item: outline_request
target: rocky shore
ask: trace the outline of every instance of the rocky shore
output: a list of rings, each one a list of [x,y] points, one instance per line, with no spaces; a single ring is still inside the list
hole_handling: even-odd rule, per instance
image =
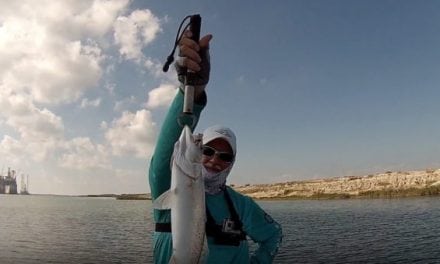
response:
[[[387,171],[389,172],[360,176],[347,176],[334,178],[303,181],[295,181],[282,183],[253,185],[233,186],[236,191],[257,199],[316,199],[349,198],[381,198],[400,197],[417,196],[440,195],[440,169],[428,169],[424,171],[395,172]]]
[[[384,198],[440,195],[440,169],[429,169],[422,171],[393,172],[389,171],[382,173],[360,176],[348,176],[313,180],[295,181],[279,183],[236,186],[231,185],[236,191],[256,199],[337,199],[360,198]],[[151,200],[150,193],[142,194],[125,194],[117,195],[113,194],[99,195],[89,195],[89,197],[113,197],[119,200]]]

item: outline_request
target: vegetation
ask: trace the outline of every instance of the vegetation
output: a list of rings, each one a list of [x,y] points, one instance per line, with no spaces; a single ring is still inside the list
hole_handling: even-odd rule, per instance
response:
[[[80,197],[108,197],[113,198],[118,196],[114,194],[100,194],[98,195],[80,195]]]
[[[395,198],[406,197],[429,196],[440,196],[440,185],[435,186],[431,186],[423,188],[395,189],[387,189],[374,191],[370,191],[360,192],[358,195],[346,193],[327,193],[320,191],[315,192],[311,195],[304,195],[292,194],[295,190],[285,190],[281,192],[275,196],[264,196],[254,197],[255,199],[264,200],[320,200],[343,199],[351,199],[374,198]],[[249,190],[245,194],[252,197],[253,192]]]
[[[396,172],[386,171],[385,175],[381,174],[370,174],[366,176],[347,176],[317,180],[295,181],[280,183],[251,185],[249,183],[242,186],[229,185],[242,194],[247,195],[256,199],[265,200],[330,199],[351,199],[374,198],[393,198],[404,197],[427,196],[440,196],[440,170],[426,169],[424,171],[412,172]],[[101,195],[89,195],[89,197],[114,197],[119,200],[151,200],[150,194],[123,194],[119,195],[109,194]]]
[[[402,197],[425,196],[435,196],[440,195],[440,186],[436,185],[438,186],[431,186],[423,188],[413,188],[398,190],[391,189],[387,189],[375,191],[371,191],[361,192],[359,193],[359,197],[375,198],[393,198]]]
[[[151,200],[151,198],[149,194],[121,194],[116,197],[117,200]]]
[[[269,197],[257,197],[254,199],[261,200],[324,200],[343,199],[347,199],[352,198],[352,196],[348,194],[328,193],[316,193],[310,196],[296,195],[283,196]]]
[[[309,199],[347,199],[353,197],[349,194],[345,193],[326,193],[319,192],[315,193],[311,196],[310,195]]]

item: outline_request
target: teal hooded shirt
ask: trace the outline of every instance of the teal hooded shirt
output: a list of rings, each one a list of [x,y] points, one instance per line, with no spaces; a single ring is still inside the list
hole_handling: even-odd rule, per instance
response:
[[[225,191],[215,195],[206,194],[206,205],[217,224],[221,224],[225,218],[231,218],[224,192],[227,191],[232,201],[234,207],[243,225],[243,230],[247,235],[251,239],[258,244],[258,248],[251,256],[249,250],[248,242],[245,240],[241,241],[239,246],[219,245],[215,244],[212,237],[208,237],[208,241],[209,253],[207,263],[272,263],[273,259],[279,248],[282,236],[281,226],[275,221],[256,203],[249,197],[240,194],[228,186]],[[151,190],[151,195],[153,200],[169,189],[171,182],[171,172],[170,165],[174,144],[178,139],[182,131],[183,127],[179,124],[178,119],[183,107],[183,94],[180,89],[169,110],[161,129],[154,153],[150,163],[149,174],[149,182]],[[172,253],[172,238],[171,233],[161,232],[154,232],[153,239],[153,253],[154,263],[168,263]],[[170,217],[171,215],[169,210],[159,210],[153,209],[153,215],[155,223],[171,223]],[[196,119],[191,129],[194,130],[201,112],[206,104],[206,95],[201,100],[194,105],[194,112]]]

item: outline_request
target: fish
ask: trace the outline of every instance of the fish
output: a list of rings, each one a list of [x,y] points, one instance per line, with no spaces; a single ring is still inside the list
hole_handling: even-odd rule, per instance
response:
[[[153,207],[160,210],[171,209],[171,223],[173,251],[169,263],[176,263],[181,264],[192,263],[205,263],[208,253],[209,253],[205,229],[206,219],[205,192],[204,181],[202,175],[202,163],[201,136],[192,134],[191,129],[187,126],[185,126],[178,140],[174,145],[171,174],[171,188],[154,200]]]

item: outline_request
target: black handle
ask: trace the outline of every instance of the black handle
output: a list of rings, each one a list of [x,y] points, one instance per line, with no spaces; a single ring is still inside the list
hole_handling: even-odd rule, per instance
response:
[[[200,38],[201,22],[201,17],[199,14],[195,14],[190,17],[190,24],[189,29],[192,33],[192,35],[191,39],[198,43]],[[191,85],[193,85],[194,81],[197,77],[197,74],[191,71],[187,71],[186,76],[186,84]]]
[[[185,92],[183,110],[183,115],[188,115],[193,116],[194,91],[195,87],[194,86],[195,80],[197,80],[197,73],[188,70],[186,71],[185,86]],[[192,35],[191,39],[198,43],[200,38],[201,18],[202,17],[198,14],[190,16],[190,25],[189,30],[191,31]]]
[[[197,15],[188,16],[182,21],[179,27],[174,45],[174,47],[167,59],[163,67],[163,72],[167,72],[171,63],[174,61],[174,53],[179,41],[182,36],[181,34],[179,38],[179,35],[180,31],[184,22],[189,18],[190,18],[189,29],[192,33],[192,35],[191,39],[192,39],[198,43],[200,38],[201,18],[200,14],[195,14]]]
[[[195,15],[192,15],[190,19],[190,28],[189,28],[192,33],[192,35],[191,39],[197,42],[197,44],[200,38],[201,20],[201,16],[198,14]]]

